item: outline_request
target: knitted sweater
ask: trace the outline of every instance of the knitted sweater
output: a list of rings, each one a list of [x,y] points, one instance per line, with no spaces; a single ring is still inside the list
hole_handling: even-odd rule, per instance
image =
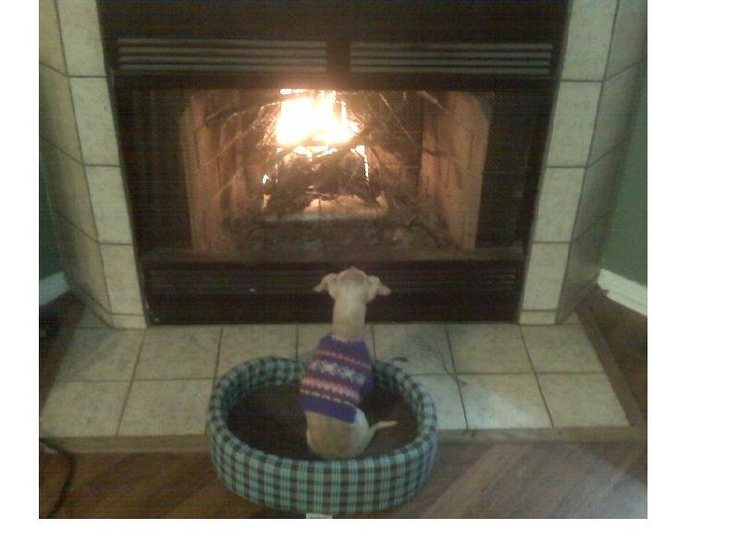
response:
[[[301,382],[299,397],[299,406],[304,411],[312,411],[350,423],[354,422],[357,407],[373,386],[372,363],[365,341],[340,341],[330,334],[322,338]]]

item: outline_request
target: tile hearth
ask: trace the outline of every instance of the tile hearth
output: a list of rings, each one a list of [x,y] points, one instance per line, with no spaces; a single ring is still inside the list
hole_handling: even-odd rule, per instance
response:
[[[630,428],[630,424],[598,356],[577,316],[560,325],[527,326],[499,323],[376,324],[367,326],[366,339],[375,358],[394,362],[411,374],[428,389],[436,403],[440,429],[450,437],[459,434],[487,431],[511,432]],[[320,336],[330,331],[328,324],[203,326],[165,326],[132,331],[110,328],[87,309],[76,329],[40,416],[41,437],[101,440],[204,436],[207,405],[214,385],[235,363],[257,356],[277,356],[307,360]]]

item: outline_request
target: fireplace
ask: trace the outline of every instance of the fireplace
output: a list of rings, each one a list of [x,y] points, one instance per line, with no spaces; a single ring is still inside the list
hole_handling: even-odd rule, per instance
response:
[[[145,308],[150,323],[217,323],[326,320],[327,301],[310,292],[322,275],[353,264],[382,277],[394,294],[369,308],[368,318],[377,320],[478,319],[514,321],[523,289],[525,260],[564,30],[565,2],[103,2],[98,6]]]

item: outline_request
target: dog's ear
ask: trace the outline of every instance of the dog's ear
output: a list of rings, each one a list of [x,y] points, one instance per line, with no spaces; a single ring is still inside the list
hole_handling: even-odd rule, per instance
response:
[[[319,284],[312,289],[316,292],[328,291],[330,295],[334,298],[334,294],[338,278],[338,274],[332,273],[324,276]]]
[[[390,288],[383,284],[378,277],[374,276],[368,276],[368,282],[366,302],[370,302],[378,295],[386,296],[390,294],[391,292]]]

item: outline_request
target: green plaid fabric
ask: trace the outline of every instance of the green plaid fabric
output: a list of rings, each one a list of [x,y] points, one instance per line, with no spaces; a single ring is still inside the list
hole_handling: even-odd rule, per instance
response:
[[[389,453],[379,456],[333,461],[311,461],[283,458],[254,449],[237,438],[227,427],[228,416],[239,400],[259,387],[300,382],[305,367],[296,360],[266,357],[249,360],[237,365],[221,378],[210,400],[208,420],[208,433],[211,457],[220,479],[228,489],[260,505],[287,511],[336,515],[377,511],[397,506],[417,492],[427,479],[435,459],[437,448],[437,421],[435,407],[431,397],[423,387],[395,366],[378,360],[374,364],[373,371],[377,386],[396,392],[409,404],[417,418],[418,435],[413,441]]]

